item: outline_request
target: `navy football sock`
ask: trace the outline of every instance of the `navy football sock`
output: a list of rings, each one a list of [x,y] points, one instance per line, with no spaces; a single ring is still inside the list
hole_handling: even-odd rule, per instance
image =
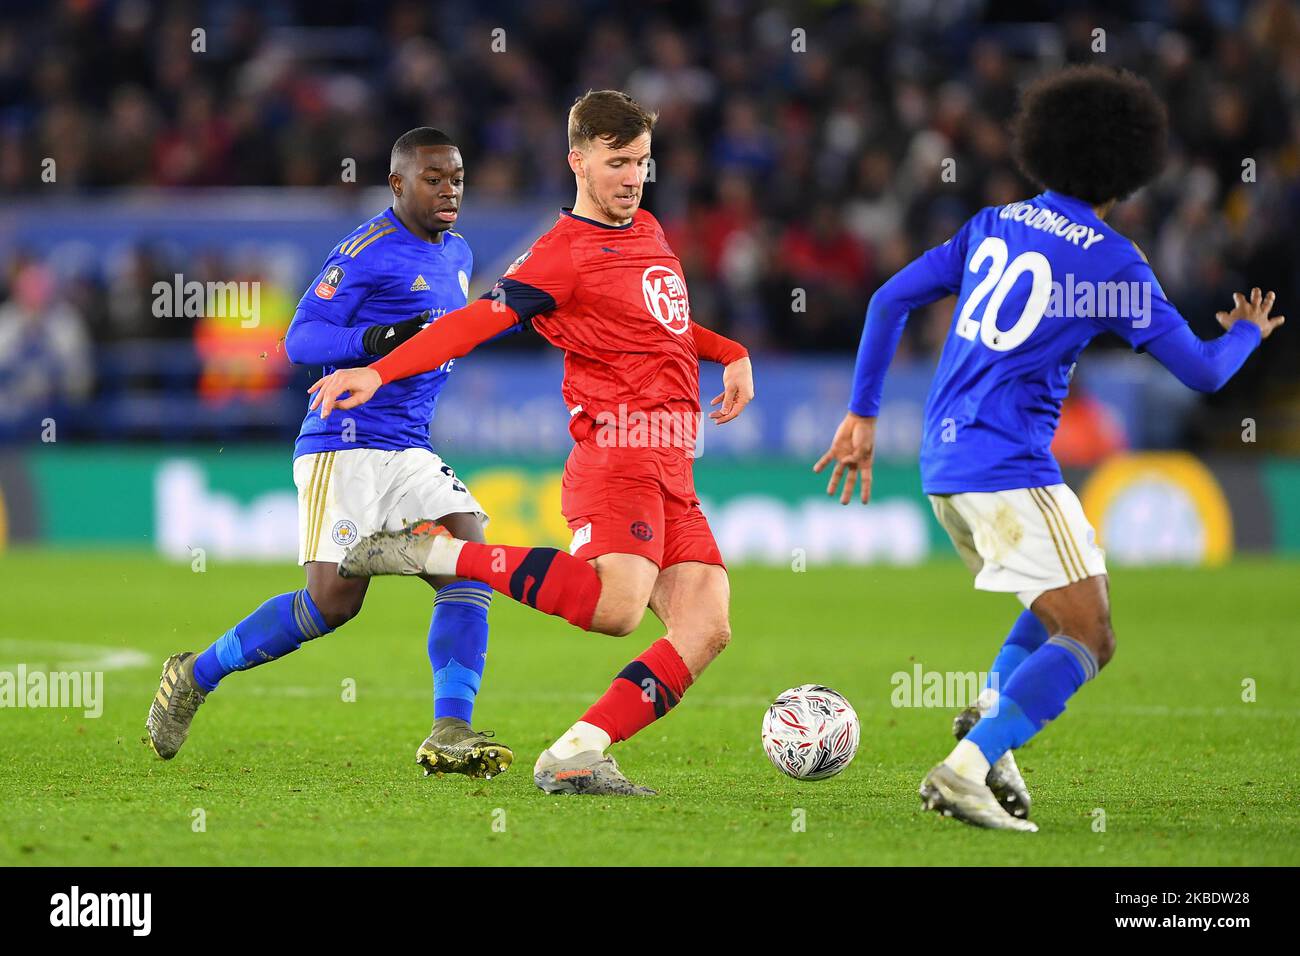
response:
[[[1065,635],[1057,635],[1050,638],[1017,668],[999,697],[996,713],[986,714],[965,738],[976,745],[991,765],[1007,751],[1021,746],[1065,710],[1066,702],[1086,681],[1096,675],[1099,666],[1091,651],[1079,642]]]
[[[428,651],[434,682],[435,718],[455,717],[471,722],[475,699],[481,683],[488,640],[488,611],[493,591],[488,585],[473,581],[465,581],[446,585],[438,590],[428,638]]]
[[[215,641],[209,648],[199,654],[194,667],[195,682],[206,692],[213,691],[221,679],[234,671],[252,668],[297,650],[301,643],[331,632],[307,591],[303,590],[279,595],[267,601]]]

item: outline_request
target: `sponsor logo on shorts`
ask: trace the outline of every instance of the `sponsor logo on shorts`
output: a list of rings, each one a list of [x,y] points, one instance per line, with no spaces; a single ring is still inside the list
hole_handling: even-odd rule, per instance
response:
[[[344,276],[344,270],[336,264],[327,270],[315,289],[315,293],[318,297],[328,300],[334,296]]]
[[[639,540],[644,541],[648,541],[652,540],[654,535],[653,530],[649,524],[643,521],[634,521],[630,527],[630,533]]]
[[[343,546],[349,546],[357,539],[357,527],[353,522],[347,519],[342,519],[334,524],[332,531],[332,538],[336,544]]]

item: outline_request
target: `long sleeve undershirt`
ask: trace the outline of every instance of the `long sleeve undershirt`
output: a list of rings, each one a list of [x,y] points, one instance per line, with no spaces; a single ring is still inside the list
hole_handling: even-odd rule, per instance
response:
[[[293,364],[332,366],[363,363],[372,357],[363,349],[362,342],[365,327],[342,326],[308,309],[299,307],[286,334],[284,345],[286,355]]]

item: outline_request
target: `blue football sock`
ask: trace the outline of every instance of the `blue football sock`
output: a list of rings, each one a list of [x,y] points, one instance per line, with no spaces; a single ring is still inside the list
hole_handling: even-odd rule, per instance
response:
[[[297,650],[301,643],[331,632],[307,591],[303,590],[279,595],[267,601],[215,641],[209,648],[199,654],[194,667],[195,682],[207,693],[214,689],[221,679],[234,671],[252,668]]]
[[[1029,656],[1046,642],[1049,636],[1045,627],[1033,612],[1027,609],[1017,618],[989,670],[986,686],[1001,690],[1005,689],[1012,674]]]
[[[444,586],[438,590],[428,638],[428,652],[434,680],[435,718],[456,717],[469,722],[472,716],[475,698],[480,687],[488,641],[488,612],[493,591],[488,585],[477,582],[465,581]]]
[[[965,737],[977,746],[991,765],[1007,751],[1021,746],[1065,710],[1066,701],[1088,680],[1096,675],[1098,667],[1095,657],[1084,645],[1066,635],[1057,635],[1050,638],[1017,668],[1001,693],[995,714],[986,714]]]

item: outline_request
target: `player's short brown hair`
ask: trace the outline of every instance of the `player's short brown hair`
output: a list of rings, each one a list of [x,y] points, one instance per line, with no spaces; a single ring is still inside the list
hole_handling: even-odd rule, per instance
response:
[[[657,113],[647,111],[624,92],[613,90],[589,91],[577,99],[569,112],[568,123],[568,141],[571,149],[582,149],[598,138],[614,149],[622,148],[641,135],[652,131],[657,119]]]

